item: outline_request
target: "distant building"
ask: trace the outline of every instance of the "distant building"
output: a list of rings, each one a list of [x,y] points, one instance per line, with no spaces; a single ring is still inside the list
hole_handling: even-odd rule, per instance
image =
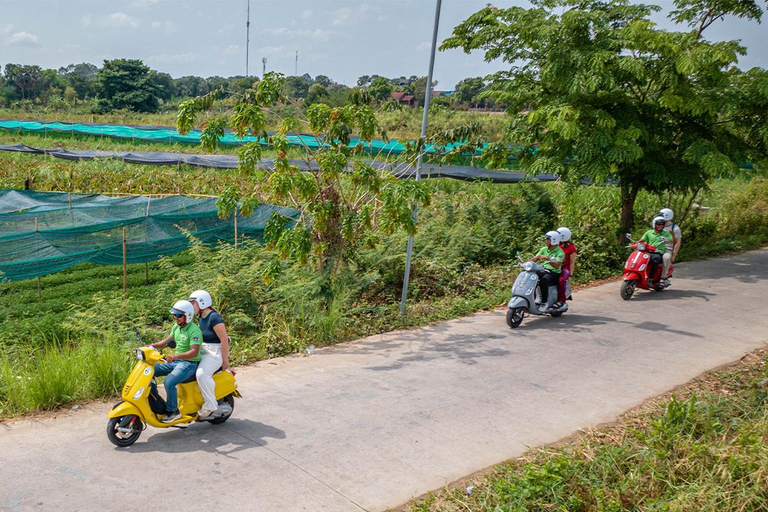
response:
[[[392,92],[391,95],[394,100],[402,104],[405,104],[409,106],[414,106],[416,102],[414,95],[403,92]]]

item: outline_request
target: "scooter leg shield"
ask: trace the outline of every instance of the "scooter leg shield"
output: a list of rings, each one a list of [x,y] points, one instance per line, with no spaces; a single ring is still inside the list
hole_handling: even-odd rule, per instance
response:
[[[529,301],[524,297],[516,296],[512,297],[508,303],[509,308],[521,307],[530,308]],[[218,389],[217,394],[218,396]]]

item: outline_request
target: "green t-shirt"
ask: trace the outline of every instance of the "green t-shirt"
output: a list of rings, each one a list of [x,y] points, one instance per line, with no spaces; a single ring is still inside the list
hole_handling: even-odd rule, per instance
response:
[[[554,258],[562,264],[565,258],[565,255],[563,251],[559,246],[555,246],[551,251],[545,246],[539,250],[536,256],[544,255],[548,257],[548,261],[550,258]],[[544,262],[539,262],[543,267],[555,273],[561,273],[562,266],[557,268],[556,268],[549,263],[549,261]]]
[[[650,229],[644,233],[639,242],[645,242],[656,247],[656,253],[662,254],[665,252],[666,242],[672,238],[671,234],[667,232],[663,231],[658,235],[654,229]]]
[[[175,323],[172,328],[171,335],[176,342],[175,354],[181,354],[189,351],[192,345],[201,345],[202,341],[202,333],[199,327],[195,323],[190,323],[181,328]],[[200,361],[201,356],[200,351],[196,358],[190,359],[188,360],[193,362]]]

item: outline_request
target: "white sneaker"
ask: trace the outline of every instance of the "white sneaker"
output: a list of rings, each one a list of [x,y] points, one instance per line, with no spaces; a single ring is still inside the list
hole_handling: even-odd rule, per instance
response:
[[[669,287],[671,284],[671,282],[669,278],[665,278],[664,281],[664,285],[665,287]]]
[[[171,423],[181,418],[181,415],[179,411],[177,411],[173,413],[166,414],[161,420],[162,423]]]
[[[215,410],[203,409],[201,409],[198,413],[198,418],[201,419],[207,418],[212,414],[216,411]]]

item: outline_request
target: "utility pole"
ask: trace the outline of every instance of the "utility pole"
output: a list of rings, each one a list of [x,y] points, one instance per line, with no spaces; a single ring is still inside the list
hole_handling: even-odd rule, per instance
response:
[[[249,40],[250,18],[250,0],[248,0],[247,5],[247,11],[246,34],[246,69],[245,76],[248,77],[249,75]]]
[[[425,139],[428,118],[428,114],[431,96],[433,72],[441,7],[442,0],[436,0],[436,6],[429,66],[427,78],[425,99],[421,129],[421,139]],[[406,262],[400,308],[400,316],[405,315],[412,256],[413,246],[413,235],[409,235],[406,254]],[[416,181],[421,181],[421,171],[423,154],[420,153],[417,160],[416,173]],[[415,203],[412,214],[415,225],[417,217],[417,207]]]
[[[298,72],[297,74],[298,68],[298,50],[296,50],[295,59],[295,71],[294,76],[298,76]]]
[[[266,73],[266,68],[267,58],[265,57],[262,58],[263,69],[263,73],[262,78]]]

